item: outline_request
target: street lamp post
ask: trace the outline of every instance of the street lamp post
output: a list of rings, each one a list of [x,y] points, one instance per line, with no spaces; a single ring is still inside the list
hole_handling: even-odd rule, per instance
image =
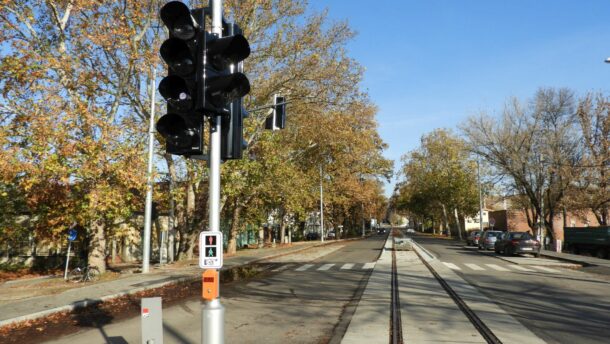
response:
[[[606,63],[610,63],[610,57],[606,58],[604,62]]]
[[[482,189],[481,183],[480,168],[480,159],[481,158],[477,159],[477,175],[478,179],[479,195],[479,212],[480,236],[482,236],[483,228],[483,214],[482,212],[483,208]]]

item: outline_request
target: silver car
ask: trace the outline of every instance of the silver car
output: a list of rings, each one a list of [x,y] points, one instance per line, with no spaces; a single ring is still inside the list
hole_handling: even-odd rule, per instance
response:
[[[491,231],[487,230],[489,231],[484,231],[478,242],[478,248],[484,250],[490,250],[494,249],[494,246],[497,239],[502,233],[502,231]]]

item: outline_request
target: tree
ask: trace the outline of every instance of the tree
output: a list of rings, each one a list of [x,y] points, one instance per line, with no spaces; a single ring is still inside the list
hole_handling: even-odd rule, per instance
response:
[[[0,61],[0,110],[4,140],[0,160],[5,160],[9,171],[3,175],[4,182],[15,182],[24,196],[39,236],[56,237],[75,221],[88,227],[89,246],[89,262],[104,271],[107,236],[117,222],[129,217],[134,206],[131,188],[142,188],[143,146],[140,124],[127,114],[133,109],[128,106],[129,98],[138,98],[146,94],[146,90],[128,94],[127,84],[140,84],[143,77],[141,66],[149,65],[150,56],[141,52],[147,47],[143,34],[150,28],[151,14],[150,8],[135,2],[101,4],[95,1],[64,2],[19,0],[2,2],[0,7],[2,54]]]
[[[462,129],[469,141],[470,149],[496,168],[496,173],[507,181],[507,187],[516,194],[526,196],[529,203],[525,210],[530,228],[535,229],[543,210],[549,235],[553,236],[553,219],[559,208],[567,190],[575,179],[579,171],[581,145],[579,141],[579,136],[575,128],[575,100],[574,93],[567,89],[539,89],[527,107],[515,99],[506,105],[499,120],[483,115],[467,120]]]
[[[457,228],[457,232],[460,237],[462,232],[458,212],[465,216],[476,214],[478,210],[478,194],[476,176],[476,164],[470,157],[464,141],[446,130],[438,129],[421,138],[421,147],[403,156],[402,176],[406,179],[398,186],[397,207],[425,218],[429,217],[438,219],[442,218],[447,229],[449,225],[449,211],[453,212],[455,216],[454,222]]]
[[[575,211],[580,211],[584,209],[590,209],[595,215],[599,224],[603,226],[609,224],[610,192],[610,99],[599,94],[589,94],[579,101],[578,108],[576,113],[578,125],[583,144],[582,159],[580,165],[580,172],[571,186],[569,196],[565,203],[568,208]]]

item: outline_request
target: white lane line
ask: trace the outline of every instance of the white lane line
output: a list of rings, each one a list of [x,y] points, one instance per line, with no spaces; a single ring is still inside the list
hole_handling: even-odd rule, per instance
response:
[[[559,273],[561,271],[550,268],[541,266],[531,266],[534,268],[547,272],[555,273]]]
[[[352,269],[354,265],[355,264],[349,263],[345,264],[339,269],[345,270],[346,269]]]
[[[374,268],[376,263],[375,262],[372,262],[364,264],[363,268],[361,269],[372,269]]]
[[[304,271],[314,266],[313,264],[306,264],[304,265],[303,265],[295,270],[296,271]]]
[[[518,265],[510,265],[510,267],[516,270],[522,271],[525,272],[533,272],[535,271]]]
[[[511,271],[503,267],[493,264],[484,264],[491,268],[498,271]]]
[[[285,265],[284,265],[272,270],[274,272],[278,272],[283,271],[290,268],[294,266],[294,264],[287,264]]]
[[[328,270],[336,264],[326,264],[324,265],[317,269],[317,270],[321,271],[325,271]]]
[[[454,263],[443,262],[444,265],[451,269],[456,270],[461,270],[457,265],[453,264]]]
[[[484,271],[485,269],[475,264],[463,264],[465,265],[471,269],[474,270],[480,271]]]

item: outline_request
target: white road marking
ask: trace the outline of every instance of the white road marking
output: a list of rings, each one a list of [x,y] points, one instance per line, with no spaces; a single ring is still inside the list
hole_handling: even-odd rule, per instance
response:
[[[463,264],[465,265],[471,269],[474,270],[481,271],[485,270],[485,269],[475,264]]]
[[[451,269],[456,270],[461,270],[457,265],[453,264],[454,263],[443,262],[444,265]]]
[[[345,264],[339,269],[345,270],[343,269],[352,269],[354,265],[355,264],[349,263]]]
[[[535,271],[518,265],[510,265],[511,268],[521,271],[528,272],[532,272]]]
[[[509,271],[509,270],[503,267],[493,264],[484,264],[491,268],[498,271]]]
[[[272,270],[274,272],[278,272],[283,271],[290,268],[294,266],[294,264],[287,264],[285,265],[284,265]]]
[[[531,266],[534,268],[547,272],[555,273],[559,273],[561,271],[550,268],[541,266]]]
[[[364,264],[363,268],[361,269],[370,269],[374,268],[376,263],[375,262],[372,262]]]
[[[295,270],[296,271],[304,271],[314,266],[313,264],[306,264],[304,265],[303,265]]]
[[[317,270],[321,271],[325,271],[330,269],[331,267],[335,265],[336,264],[326,264],[324,265],[317,269]]]

